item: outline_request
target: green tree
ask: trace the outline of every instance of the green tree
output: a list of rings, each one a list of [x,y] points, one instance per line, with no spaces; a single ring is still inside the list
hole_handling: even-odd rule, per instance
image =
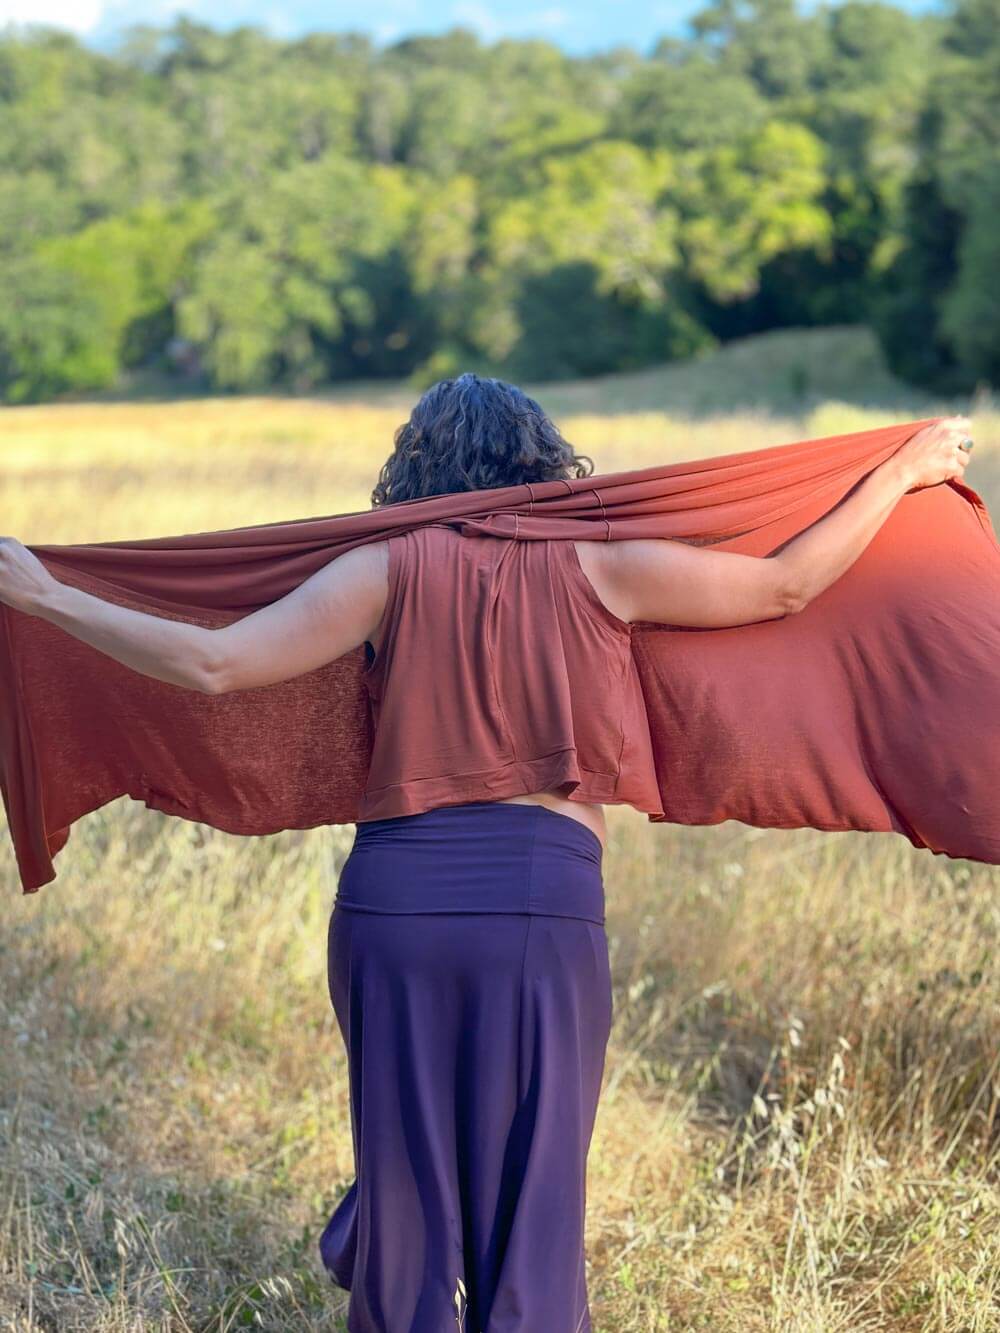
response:
[[[122,367],[140,364],[155,356],[173,332],[172,304],[193,247],[212,225],[211,211],[196,202],[171,209],[152,203],[121,217],[103,219],[71,235],[43,238],[30,252],[10,258],[5,265],[8,299],[0,334],[0,387],[7,401],[28,401],[63,391],[105,387],[113,383]]]
[[[257,388],[279,380],[306,389],[331,375],[360,374],[399,334],[398,281],[399,251],[411,223],[413,188],[403,169],[328,158],[300,165],[269,179],[255,195],[232,194],[221,212],[219,229],[199,250],[192,265],[188,289],[177,303],[177,332],[197,345],[212,385],[227,390]],[[389,357],[397,373],[409,368],[405,358]]]
[[[890,365],[899,375],[946,392],[970,389],[981,380],[995,383],[1000,369],[997,310],[1000,305],[1000,280],[997,267],[996,208],[998,197],[997,125],[1000,121],[1000,0],[960,0],[947,22],[939,60],[917,131],[918,162],[908,191],[902,243],[886,274],[874,318]]]
[[[762,266],[785,250],[828,246],[831,232],[830,217],[819,200],[824,186],[823,145],[805,127],[774,121],[739,142],[684,156],[674,196],[681,210],[679,236],[687,274],[700,282],[711,298],[723,303],[747,298],[758,290]]]

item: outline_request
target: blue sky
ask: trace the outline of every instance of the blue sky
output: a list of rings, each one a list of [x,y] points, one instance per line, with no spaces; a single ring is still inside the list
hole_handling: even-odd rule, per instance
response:
[[[355,4],[322,3],[318,0],[53,0],[0,0],[0,24],[42,23],[72,30],[90,45],[110,49],[119,30],[133,22],[164,26],[179,12],[221,29],[249,22],[283,38],[311,31],[366,31],[380,47],[415,33],[441,33],[455,26],[469,28],[488,44],[502,37],[544,37],[572,54],[585,54],[625,44],[644,54],[661,35],[684,35],[686,19],[702,6],[699,0],[538,0],[536,4],[489,0],[370,0],[362,7]],[[915,12],[940,8],[934,0],[899,0],[900,6]]]

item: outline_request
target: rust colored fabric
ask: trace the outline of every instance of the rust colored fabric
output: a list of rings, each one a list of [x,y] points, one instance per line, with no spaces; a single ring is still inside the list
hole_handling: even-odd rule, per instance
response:
[[[797,616],[731,628],[697,629],[634,623],[630,642],[641,684],[664,820],[691,825],[734,819],[757,827],[893,831],[934,852],[1000,865],[1000,674],[1000,548],[981,497],[961,481],[909,492],[849,570]],[[55,879],[54,857],[66,844],[74,821],[123,794],[159,810],[246,836],[357,820],[373,742],[362,646],[295,680],[232,694],[205,695],[142,676],[42,619],[2,605],[0,620],[0,737],[3,795],[24,893]],[[769,554],[819,518],[930,419],[736,453],[582,478],[436,496],[378,509],[177,537],[31,548],[56,577],[113,601],[156,614],[218,627],[281,597],[331,559],[356,545],[433,523],[520,540],[674,538],[757,555]]]
[[[358,811],[358,820],[390,818],[468,801],[484,801],[540,791],[554,791],[573,800],[623,804],[663,818],[642,688],[631,647],[631,626],[604,606],[583,572],[572,540],[519,541],[487,535],[472,537],[440,522],[394,535],[388,541],[388,589],[378,653],[363,675],[371,700],[374,735],[367,782]]]

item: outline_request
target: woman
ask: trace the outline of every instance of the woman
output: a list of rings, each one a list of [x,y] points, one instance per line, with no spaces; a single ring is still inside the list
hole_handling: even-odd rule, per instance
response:
[[[628,628],[637,620],[708,629],[793,615],[851,566],[906,491],[960,477],[968,461],[968,418],[954,416],[918,432],[827,515],[772,556],[758,558],[665,540],[520,542],[464,535],[435,523],[347,551],[275,603],[213,632],[113,605],[55,580],[19,542],[0,541],[0,597],[46,618],[137,671],[207,694],[241,690],[292,678],[366,643],[375,740],[363,806],[328,926],[328,982],[348,1056],[356,1177],[322,1233],[319,1253],[335,1282],[350,1289],[349,1330],[581,1333],[590,1328],[583,1246],[586,1165],[612,1017],[602,878],[605,802],[642,804],[652,758],[629,722],[639,716]],[[467,374],[429,388],[399,431],[371,499],[376,507],[436,494],[589,475],[592,461],[576,455],[538,405],[513,386]],[[573,708],[580,691],[600,692],[602,710]]]

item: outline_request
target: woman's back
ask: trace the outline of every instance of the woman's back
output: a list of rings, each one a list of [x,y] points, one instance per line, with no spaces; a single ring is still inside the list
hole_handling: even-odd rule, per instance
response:
[[[374,726],[372,757],[359,822],[413,813],[457,802],[510,799],[530,793],[553,792],[574,802],[628,803],[643,811],[662,814],[642,693],[631,652],[631,626],[606,607],[583,572],[572,540],[522,540],[464,535],[444,522],[426,525],[388,538],[388,588],[376,651],[365,672]]]

